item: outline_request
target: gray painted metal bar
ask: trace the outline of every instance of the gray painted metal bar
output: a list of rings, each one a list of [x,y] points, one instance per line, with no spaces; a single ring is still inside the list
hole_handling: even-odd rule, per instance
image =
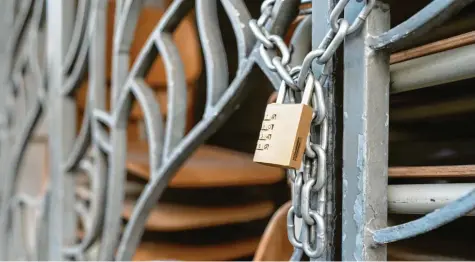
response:
[[[464,7],[474,1],[472,0],[434,0],[416,14],[399,25],[378,35],[369,36],[369,44],[373,49],[394,48],[399,48],[410,42],[448,19],[459,11]]]
[[[475,189],[475,183],[451,183],[449,184],[416,184],[390,185],[388,188],[388,209],[389,213],[404,214],[426,214],[443,207]],[[475,211],[473,211],[467,215],[475,216]]]
[[[343,191],[342,260],[386,260],[386,246],[380,246],[374,249],[371,231],[377,229],[385,227],[387,222],[388,127],[389,85],[389,53],[385,51],[376,51],[369,48],[368,36],[382,33],[389,29],[389,8],[385,5],[378,2],[368,17],[361,30],[347,36],[344,53],[344,117],[343,146]],[[360,9],[359,5],[351,1],[345,10],[345,18],[351,22]]]
[[[384,244],[414,237],[431,231],[436,229],[461,217],[466,215],[474,210],[475,210],[475,189],[447,205],[428,214],[418,219],[399,225],[376,230],[373,234],[374,243],[382,247]]]
[[[391,65],[391,94],[409,91],[452,82],[475,77],[475,44],[474,44],[422,57]]]
[[[47,67],[49,90],[49,105],[50,119],[54,119],[54,121],[49,121],[49,136],[53,138],[49,140],[49,144],[51,188],[51,199],[52,205],[49,211],[48,218],[48,260],[63,260],[62,248],[65,243],[72,243],[76,237],[75,232],[76,224],[74,218],[74,195],[67,193],[74,192],[74,180],[70,173],[65,171],[63,167],[63,163],[71,149],[74,141],[74,136],[76,128],[76,111],[74,98],[70,97],[62,97],[61,92],[65,78],[63,71],[63,62],[68,44],[70,40],[68,36],[71,28],[70,23],[74,13],[72,6],[74,3],[68,0],[58,0],[54,1],[47,1],[46,5],[47,11],[47,16],[56,18],[47,20],[48,31],[47,38]]]

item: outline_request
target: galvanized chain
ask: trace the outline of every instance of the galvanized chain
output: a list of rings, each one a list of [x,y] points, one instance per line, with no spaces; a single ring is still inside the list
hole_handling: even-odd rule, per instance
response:
[[[311,51],[304,59],[302,65],[293,68],[289,66],[291,55],[291,51],[280,36],[270,34],[266,29],[266,23],[273,19],[272,10],[276,0],[265,0],[261,6],[261,15],[258,20],[251,20],[249,24],[252,31],[260,43],[260,54],[266,66],[272,71],[276,72],[282,80],[281,88],[290,89],[285,91],[288,95],[288,102],[296,104],[296,94],[301,92],[307,87],[313,88],[313,92],[311,104],[314,109],[312,125],[307,141],[301,170],[288,170],[289,179],[291,183],[292,197],[292,207],[288,210],[287,221],[288,237],[294,248],[301,249],[311,258],[317,258],[322,256],[327,245],[326,214],[327,188],[326,155],[328,131],[328,125],[326,115],[326,105],[323,88],[329,73],[327,64],[341,44],[346,36],[358,30],[374,6],[376,0],[368,0],[355,21],[350,25],[348,21],[340,17],[345,7],[350,0],[340,0],[330,14],[330,23],[331,27],[316,50]],[[315,79],[311,69],[313,62],[323,65],[321,74]],[[295,234],[295,217],[303,219],[300,235],[300,241]],[[317,196],[316,209],[312,209],[311,200],[313,195]]]

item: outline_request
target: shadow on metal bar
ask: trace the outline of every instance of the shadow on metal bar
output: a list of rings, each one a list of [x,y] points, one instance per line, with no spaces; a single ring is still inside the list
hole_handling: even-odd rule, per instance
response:
[[[434,211],[419,219],[403,224],[378,230],[373,235],[374,241],[378,244],[384,244],[394,242],[405,239],[414,237],[438,228],[463,216],[475,209],[475,190],[472,190],[471,192],[440,209]]]
[[[378,49],[400,47],[428,31],[434,27],[442,23],[451,17],[467,5],[473,2],[475,0],[435,0],[404,22],[384,33],[377,36],[370,37],[369,42],[371,48]]]

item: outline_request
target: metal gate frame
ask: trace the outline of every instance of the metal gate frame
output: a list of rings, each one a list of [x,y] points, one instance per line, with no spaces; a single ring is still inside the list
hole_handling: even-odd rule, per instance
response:
[[[473,1],[440,0],[432,2],[410,18],[399,25],[390,29],[389,18],[390,6],[378,1],[360,31],[347,37],[344,48],[344,123],[343,146],[343,165],[342,260],[387,260],[386,244],[419,235],[437,228],[466,214],[475,208],[475,190],[442,208],[413,221],[397,226],[387,227],[388,142],[390,78],[389,65],[389,55],[392,48],[400,48],[448,19],[452,15]],[[345,18],[354,20],[362,5],[352,1],[345,10]]]
[[[242,0],[220,0],[235,32],[238,49],[239,65],[234,79],[230,79],[223,45],[217,20],[217,1],[201,0],[174,0],[152,33],[133,66],[129,71],[129,50],[143,0],[117,0],[114,29],[111,110],[105,111],[105,47],[107,0],[79,0],[77,6],[71,0],[4,0],[1,11],[4,22],[0,26],[0,83],[0,180],[0,259],[57,260],[74,259],[131,260],[143,233],[146,219],[173,175],[194,150],[220,127],[254,87],[246,80],[252,80],[253,75],[264,73],[275,88],[279,88],[280,80],[276,74],[267,69],[259,53],[259,45],[248,27],[251,16]],[[461,216],[475,208],[475,191],[441,209],[413,222],[387,229],[387,154],[389,86],[389,49],[403,45],[441,23],[473,0],[436,0],[396,28],[389,29],[389,6],[378,2],[361,29],[347,37],[344,48],[344,100],[343,117],[335,111],[337,92],[336,66],[332,65],[332,76],[325,86],[325,94],[328,102],[329,140],[327,155],[329,159],[343,159],[342,190],[342,233],[341,252],[343,260],[386,260],[385,244],[430,231]],[[183,65],[171,36],[181,20],[194,7],[196,11],[199,33],[206,64],[208,98],[204,118],[185,136],[186,86]],[[150,151],[151,178],[140,197],[121,237],[121,211],[124,197],[127,121],[133,99],[137,101],[144,111],[146,132]],[[46,112],[48,112],[49,155],[50,178],[46,191],[39,196],[20,191],[20,169],[27,147]],[[302,22],[292,40],[295,50],[292,54],[292,64],[300,64],[310,48],[315,49],[328,30],[328,14],[338,0],[312,0],[312,14]],[[329,176],[327,186],[327,233],[330,237],[325,254],[318,260],[331,260],[336,258],[337,199],[338,161],[328,161]],[[150,88],[143,80],[158,54],[164,59],[168,81],[168,118],[164,124]],[[299,0],[277,0],[271,17],[277,17],[267,25],[271,33],[283,36],[298,13]],[[89,78],[86,113],[77,135],[74,93],[86,71]],[[75,178],[83,173],[90,182],[90,206],[75,198]],[[350,1],[344,15],[350,21],[355,20],[363,3]],[[77,220],[85,226],[85,236],[79,243],[75,240]],[[339,145],[337,134],[339,116],[343,118],[343,144]],[[312,65],[315,76],[321,69],[316,65]],[[25,179],[38,178],[39,174],[29,174]],[[339,156],[337,148],[343,146],[343,156]],[[42,41],[46,42],[45,50],[39,50]],[[25,222],[31,215],[34,222]],[[311,205],[317,205],[314,197]]]

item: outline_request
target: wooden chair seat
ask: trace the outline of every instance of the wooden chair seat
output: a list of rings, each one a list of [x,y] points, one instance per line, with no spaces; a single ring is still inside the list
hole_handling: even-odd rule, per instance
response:
[[[170,187],[179,188],[192,188],[238,186],[272,184],[284,179],[284,172],[280,168],[261,165],[253,162],[252,157],[248,154],[208,145],[203,145],[186,161],[169,184]],[[146,143],[130,143],[128,149],[127,168],[130,173],[144,179],[149,180],[149,166],[148,149]]]
[[[453,49],[475,43],[475,30],[467,33],[448,38],[418,47],[413,48],[396,53],[391,55],[390,63],[393,64],[428,55]]]
[[[78,198],[84,200],[88,201],[91,200],[92,194],[90,187],[85,184],[90,182],[88,181],[83,181],[88,179],[84,175],[80,180],[76,180],[76,184],[75,193]],[[124,191],[126,196],[135,196],[140,195],[144,187],[142,184],[136,182],[128,181],[127,181],[125,185]]]
[[[431,166],[409,167],[393,167],[389,168],[389,177],[392,178],[452,178],[475,177],[475,165],[456,165],[452,166]]]
[[[255,238],[243,239],[234,241],[227,243],[200,245],[180,244],[172,243],[168,243],[161,241],[143,241],[138,247],[132,261],[149,261],[164,260],[199,261],[222,261],[251,256],[255,251],[259,243],[259,238]],[[77,235],[79,239],[84,237],[84,230],[78,230]]]
[[[146,225],[147,230],[164,231],[176,231],[194,229],[225,225],[252,221],[265,218],[272,214],[274,205],[271,201],[263,201],[244,205],[230,205],[218,207],[212,207],[194,206],[175,204],[161,203],[152,210],[148,218]],[[128,220],[132,213],[135,202],[132,200],[127,200],[124,205],[123,213],[123,217]]]
[[[292,203],[287,202],[278,209],[273,216],[269,222],[263,235],[261,239],[255,255],[253,261],[288,261],[292,254],[293,248],[288,239],[287,232],[287,213]]]
[[[154,242],[144,242],[140,244],[133,258],[134,261],[168,260],[197,261],[219,261],[230,260],[252,255],[254,253],[259,242],[259,238],[251,238],[249,239],[239,240],[234,242],[209,245],[202,245],[198,246],[194,245],[188,245]]]

